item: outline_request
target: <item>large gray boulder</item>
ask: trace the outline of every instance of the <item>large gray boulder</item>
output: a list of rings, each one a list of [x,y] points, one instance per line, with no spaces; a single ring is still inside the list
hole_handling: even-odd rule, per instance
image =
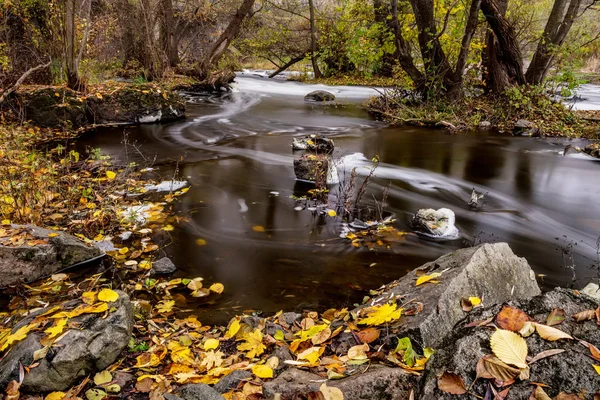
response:
[[[67,390],[82,378],[104,369],[113,363],[126,347],[131,337],[133,324],[133,310],[129,297],[124,292],[118,291],[119,297],[114,303],[110,303],[108,315],[103,319],[105,313],[85,314],[70,319],[68,324],[80,326],[80,329],[70,329],[52,346],[44,357],[37,361],[40,365],[31,369],[26,374],[21,386],[22,391],[35,393]],[[5,387],[10,381],[19,379],[20,365],[29,366],[34,362],[34,352],[45,347],[39,342],[45,335],[42,330],[29,333],[25,339],[12,345],[0,361],[0,387]],[[13,331],[30,323],[38,315],[48,310],[44,309],[28,317],[15,326]],[[66,311],[82,303],[78,300],[67,303],[63,307]]]
[[[445,255],[414,270],[399,280],[387,285],[382,294],[352,312],[358,313],[362,307],[385,303],[394,298],[413,299],[413,304],[421,303],[423,309],[415,315],[407,316],[399,327],[400,334],[408,336],[425,347],[437,347],[451,332],[454,325],[466,315],[461,306],[461,298],[476,297],[483,299],[484,305],[498,304],[515,299],[529,299],[541,293],[533,271],[524,258],[517,257],[506,243],[484,244],[471,248],[461,249]],[[420,275],[442,273],[437,279],[439,283],[425,283],[416,287],[416,280]]]
[[[535,386],[530,383],[535,381],[549,386],[543,388],[552,399],[561,392],[573,395],[584,393],[585,399],[592,399],[600,387],[600,380],[592,365],[599,362],[592,359],[590,351],[579,340],[569,340],[547,341],[535,333],[526,338],[529,356],[533,357],[547,350],[554,349],[564,349],[562,353],[550,356],[530,364],[530,379],[518,380],[511,386],[508,399],[529,399]],[[467,387],[475,380],[477,362],[483,356],[492,353],[489,343],[494,330],[489,327],[466,327],[470,322],[494,318],[500,311],[503,305],[499,304],[486,308],[472,311],[451,333],[438,348],[428,363],[418,398],[429,400],[473,399],[471,395],[451,395],[438,390],[437,377],[446,371],[460,375]],[[600,342],[600,330],[595,319],[578,323],[571,317],[581,311],[597,309],[599,303],[590,297],[576,293],[572,290],[559,288],[529,300],[513,301],[507,303],[525,312],[536,322],[545,323],[549,313],[557,307],[565,311],[565,320],[554,327],[578,339],[598,346]],[[479,379],[473,384],[472,392],[483,398],[487,391],[489,380]]]
[[[344,395],[344,400],[386,400],[409,399],[411,391],[416,391],[418,387],[418,377],[408,374],[401,369],[373,365],[364,373],[359,372],[349,377],[339,380],[327,380],[327,386],[339,388]],[[299,395],[306,395],[311,392],[318,392],[320,387],[325,381],[321,376],[294,368],[281,373],[276,379],[263,384],[263,393],[266,398],[274,398],[278,393],[282,400],[292,399]]]
[[[94,258],[102,255],[101,250],[94,246],[88,245],[76,238],[63,232],[59,232],[32,226],[13,225],[9,228],[4,228],[5,231],[10,229],[11,233],[16,233],[26,240],[16,243],[10,241],[10,236],[0,237],[0,287],[23,283],[28,283],[49,275],[57,271]]]

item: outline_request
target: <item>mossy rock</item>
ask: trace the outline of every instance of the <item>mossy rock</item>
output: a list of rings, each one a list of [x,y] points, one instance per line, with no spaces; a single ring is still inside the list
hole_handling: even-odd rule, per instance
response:
[[[56,87],[45,87],[19,92],[15,97],[15,101],[20,105],[24,112],[25,119],[31,121],[36,125],[45,127],[58,128],[62,127],[69,128],[77,128],[87,124],[86,106],[84,100],[74,91],[66,88]]]
[[[110,123],[122,123],[129,124],[171,121],[185,116],[185,103],[178,95],[150,84],[124,86],[106,94],[89,95],[87,100],[88,118],[91,123],[99,124]]]

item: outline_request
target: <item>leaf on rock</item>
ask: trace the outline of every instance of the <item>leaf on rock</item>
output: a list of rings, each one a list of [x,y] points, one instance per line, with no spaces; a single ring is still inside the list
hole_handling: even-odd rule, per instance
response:
[[[324,396],[325,400],[344,400],[344,396],[342,391],[338,388],[334,387],[330,387],[325,383],[324,383],[320,386],[319,390],[322,394]]]
[[[597,317],[596,316],[595,310],[585,310],[583,311],[575,314],[571,317],[577,322],[582,322],[587,320],[591,320]]]
[[[106,392],[102,390],[98,389],[90,389],[85,392],[85,394],[87,399],[90,400],[101,400],[107,397],[108,396]]]
[[[546,340],[550,341],[554,341],[562,339],[573,339],[573,337],[566,333],[556,328],[536,323],[534,325],[539,336]]]
[[[98,386],[111,382],[113,378],[111,373],[105,370],[100,372],[96,373],[93,379],[94,383]]]
[[[244,343],[238,345],[237,349],[241,351],[247,351],[246,356],[251,359],[262,354],[267,347],[262,343],[263,335],[259,329],[256,329],[250,333],[246,333],[243,337]]]
[[[387,322],[394,321],[399,319],[402,313],[403,308],[397,309],[397,303],[393,303],[391,304],[385,304],[377,306],[372,307],[366,311],[367,317],[358,320],[357,323],[364,325],[381,325]]]
[[[467,393],[467,389],[463,380],[459,375],[452,373],[448,372],[444,372],[437,380],[438,389],[446,393],[459,395]]]
[[[512,367],[508,365],[494,355],[487,355],[482,358],[482,362],[485,369],[488,374],[499,381],[505,382],[511,380],[515,378],[520,375],[520,369]]]
[[[31,323],[33,324],[26,325],[20,328],[13,333],[3,338],[0,342],[0,352],[4,350],[15,342],[20,341],[26,338],[28,333],[39,325],[36,323]]]
[[[90,305],[95,303],[96,299],[96,294],[95,292],[87,291],[82,294],[81,298],[84,303]]]
[[[538,400],[552,400],[550,396],[545,392],[541,386],[537,386],[532,395],[533,399]]]
[[[349,360],[364,360],[368,359],[368,358],[365,352],[369,350],[369,348],[368,344],[363,344],[361,345],[353,346],[348,350],[348,354],[347,355]]]
[[[525,322],[532,320],[526,313],[521,310],[511,306],[504,306],[496,318],[496,322],[499,327],[506,330],[517,332],[521,330]]]
[[[600,375],[600,365],[593,365],[594,368],[597,374]]]
[[[417,277],[416,286],[419,286],[425,283],[429,282],[433,283],[437,283],[438,282],[433,280],[440,277],[442,273],[434,273],[427,275],[423,275],[418,278]]]
[[[254,365],[251,369],[253,374],[259,378],[264,379],[269,378],[273,378],[274,374],[272,368],[266,365]]]
[[[325,349],[324,347],[320,347],[316,346],[318,347],[311,347],[305,350],[297,355],[298,360],[305,360],[309,362],[311,364],[315,364]]]
[[[56,320],[53,326],[45,330],[45,331],[49,336],[47,337],[51,339],[56,337],[62,333],[67,323],[68,319],[69,318],[64,318]]]
[[[311,339],[312,344],[316,346],[325,342],[330,338],[331,334],[331,329],[328,327],[325,328],[313,336]]]
[[[567,350],[561,349],[549,349],[551,350],[546,350],[541,352],[532,358],[529,363],[530,365],[544,358],[545,358],[565,352]]]
[[[491,348],[493,352],[499,359],[508,364],[513,365],[519,368],[527,368],[526,359],[528,350],[526,341],[520,336],[511,331],[503,329],[497,329],[492,336],[490,342]]]
[[[565,313],[564,309],[556,308],[551,311],[547,318],[546,325],[551,326],[557,325],[561,323],[565,320]]]
[[[108,302],[115,302],[119,297],[118,293],[110,289],[102,289],[98,294],[98,299],[99,301]]]
[[[357,333],[356,334],[356,335],[361,343],[371,343],[378,339],[379,338],[381,331],[373,327],[369,327]]]
[[[590,350],[591,355],[595,360],[600,361],[600,350],[595,346],[589,343],[587,345],[589,350]]]

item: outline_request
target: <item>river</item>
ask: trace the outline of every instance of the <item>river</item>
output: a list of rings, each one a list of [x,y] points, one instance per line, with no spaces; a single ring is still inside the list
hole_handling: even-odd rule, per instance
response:
[[[447,252],[476,243],[507,241],[515,253],[528,259],[544,288],[572,284],[574,269],[578,288],[600,273],[597,250],[600,233],[600,161],[581,154],[562,155],[565,144],[580,145],[578,140],[522,138],[482,132],[455,136],[439,130],[410,127],[389,127],[372,119],[360,105],[378,91],[368,88],[310,85],[239,75],[232,93],[190,97],[187,109],[188,119],[171,123],[107,129],[82,139],[78,146],[100,148],[119,162],[134,162],[155,167],[158,179],[171,179],[175,174],[191,183],[191,190],[174,205],[181,220],[165,250],[179,268],[179,276],[202,276],[209,282],[223,282],[226,291],[208,303],[191,304],[207,321],[222,322],[242,309],[268,312],[350,306],[372,290],[403,275],[408,271]],[[368,174],[373,156],[381,160],[364,198],[372,204],[390,184],[385,209],[396,216],[395,228],[410,233],[376,249],[354,248],[348,240],[339,236],[343,226],[340,219],[297,207],[299,203],[291,197],[297,190],[293,169],[292,137],[323,131],[335,140],[340,178],[344,181],[355,166],[361,176]],[[456,214],[459,239],[435,242],[411,233],[410,218],[419,208],[451,208]],[[344,105],[332,106],[303,102],[303,95],[316,88],[332,91]],[[475,211],[467,205],[472,189],[485,193],[485,204]],[[335,200],[336,187],[331,187],[330,199]],[[196,244],[198,238],[206,240],[204,247]],[[252,229],[257,226],[265,227],[262,233]]]

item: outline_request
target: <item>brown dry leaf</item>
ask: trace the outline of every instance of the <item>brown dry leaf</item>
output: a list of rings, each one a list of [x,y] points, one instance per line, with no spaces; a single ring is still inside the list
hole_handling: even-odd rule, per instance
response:
[[[571,317],[577,322],[582,322],[587,320],[591,320],[596,318],[596,314],[595,310],[585,310],[583,311],[575,314]]]
[[[595,346],[589,343],[588,342],[588,347],[592,356],[595,360],[600,361],[600,350]]]
[[[515,332],[520,331],[524,324],[532,319],[525,313],[521,310],[511,306],[504,306],[496,318],[497,325],[503,329],[509,330]]]
[[[576,395],[572,394],[568,394],[563,392],[561,392],[553,399],[556,400],[580,400],[580,397]]]
[[[536,323],[535,322],[535,327],[538,334],[544,339],[550,341],[554,341],[562,339],[573,339],[573,337],[566,333],[558,329],[548,326]]]
[[[499,359],[495,356],[491,355],[487,355],[482,358],[484,366],[486,370],[491,376],[499,381],[505,382],[513,379],[520,374],[520,369],[512,367],[508,365]]]
[[[490,379],[495,378],[486,370],[485,365],[484,361],[486,357],[495,357],[491,355],[486,355],[479,359],[479,360],[476,366],[476,379]]]
[[[356,334],[361,343],[371,343],[379,338],[380,334],[380,330],[377,329],[373,327],[369,327],[357,333]]]
[[[463,380],[459,375],[452,373],[448,372],[444,372],[437,380],[438,389],[446,393],[459,395],[467,393],[467,389]]]
[[[529,362],[530,365],[544,358],[545,358],[565,352],[567,350],[561,349],[551,349],[549,350],[543,351],[538,354],[532,358]]]
[[[480,327],[485,326],[492,322],[494,318],[493,316],[485,320],[476,320],[464,326],[467,328],[476,327]]]
[[[551,311],[547,318],[546,325],[551,326],[557,325],[561,323],[565,320],[565,313],[564,309],[556,308]]]
[[[318,345],[323,343],[329,339],[331,335],[331,329],[328,327],[314,335],[311,339],[311,341],[314,345]]]
[[[531,397],[536,400],[552,400],[542,388],[543,387],[537,386],[535,390],[533,392]]]

